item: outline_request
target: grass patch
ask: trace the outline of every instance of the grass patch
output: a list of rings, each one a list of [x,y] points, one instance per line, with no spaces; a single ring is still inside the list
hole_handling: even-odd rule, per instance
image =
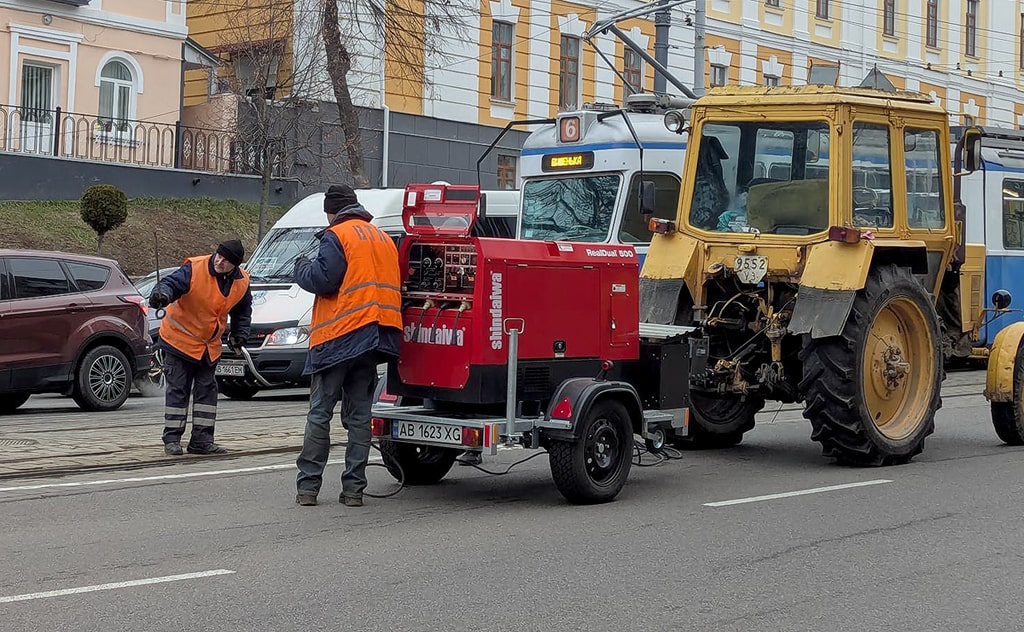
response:
[[[130,275],[142,275],[154,270],[157,264],[156,248],[161,268],[177,265],[186,257],[211,253],[222,240],[239,238],[245,246],[247,258],[257,244],[258,205],[218,199],[169,199],[141,198],[129,200],[128,218],[122,226],[106,234],[102,256],[117,260]],[[78,201],[0,201],[0,248],[19,248],[62,251],[83,254],[96,254],[96,233],[81,220]],[[268,213],[270,226],[287,210],[272,206]]]

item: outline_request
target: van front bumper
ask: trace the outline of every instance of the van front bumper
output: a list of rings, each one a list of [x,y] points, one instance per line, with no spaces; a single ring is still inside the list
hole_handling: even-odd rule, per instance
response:
[[[225,346],[222,350],[222,357],[218,365],[225,368],[218,368],[218,379],[228,379],[249,382],[262,388],[305,386],[309,384],[309,377],[303,375],[308,348],[258,348],[254,349],[246,348],[249,357],[248,361],[243,355],[234,353]],[[243,366],[243,375],[227,374],[227,366]]]

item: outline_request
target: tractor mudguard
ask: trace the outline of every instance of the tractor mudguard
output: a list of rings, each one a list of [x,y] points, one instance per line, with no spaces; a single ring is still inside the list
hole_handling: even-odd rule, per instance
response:
[[[996,336],[992,344],[987,364],[986,387],[984,393],[985,397],[991,402],[1013,402],[1013,386],[1016,362],[1021,342],[1024,337],[1024,322],[1015,322],[1002,329]]]
[[[584,419],[595,402],[606,397],[617,400],[625,406],[631,417],[634,432],[640,433],[643,414],[639,396],[635,388],[627,382],[580,377],[567,379],[560,384],[551,400],[545,415],[546,420],[556,419],[569,421],[573,426],[568,430],[545,429],[545,434],[556,440],[577,440],[581,438],[581,425],[579,421]],[[566,409],[569,414],[565,416]]]

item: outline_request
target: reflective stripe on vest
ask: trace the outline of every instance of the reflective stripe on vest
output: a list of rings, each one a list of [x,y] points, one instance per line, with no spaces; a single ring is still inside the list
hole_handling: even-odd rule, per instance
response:
[[[398,252],[391,238],[377,227],[363,220],[349,220],[332,226],[328,229],[337,237],[343,249],[346,261],[345,276],[338,293],[330,297],[319,296],[315,297],[311,326],[310,347],[317,346],[373,323],[401,329],[401,296]]]
[[[189,290],[168,307],[159,331],[160,338],[183,354],[199,361],[207,353],[211,361],[219,360],[221,353],[221,337],[227,326],[228,314],[244,296],[249,286],[249,275],[241,269],[241,278],[233,281],[227,297],[222,294],[216,277],[209,270],[211,256],[188,258],[192,271]]]

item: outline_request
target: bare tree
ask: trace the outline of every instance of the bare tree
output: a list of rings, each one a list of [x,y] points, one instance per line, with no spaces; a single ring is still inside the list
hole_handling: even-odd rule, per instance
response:
[[[345,43],[350,38],[343,38],[343,26],[339,13],[339,5],[345,7],[347,23],[344,28],[350,35],[359,34],[363,42],[368,42],[383,66],[381,75],[402,85],[417,85],[425,88],[430,82],[428,68],[431,61],[443,61],[445,57],[443,42],[445,33],[456,33],[465,28],[468,18],[479,8],[459,0],[322,0],[321,39],[325,49],[326,65],[345,138],[345,146],[351,175],[357,187],[368,185],[364,163],[364,150],[360,138],[358,112],[353,104],[349,74],[352,69],[353,53]]]
[[[261,177],[261,186],[258,234],[261,239],[268,228],[268,211],[273,178],[290,176],[289,169],[296,156],[304,153],[321,156],[324,150],[319,127],[311,119],[311,113],[318,109],[318,102],[311,103],[305,96],[308,92],[317,93],[317,83],[324,83],[320,90],[329,88],[322,67],[309,64],[294,64],[295,58],[309,58],[309,47],[318,48],[318,42],[296,37],[292,3],[278,0],[193,0],[189,6],[190,16],[205,15],[219,16],[216,42],[206,45],[225,62],[216,79],[219,88],[234,100],[232,111],[237,138],[231,145],[230,156],[237,172],[249,172]]]

